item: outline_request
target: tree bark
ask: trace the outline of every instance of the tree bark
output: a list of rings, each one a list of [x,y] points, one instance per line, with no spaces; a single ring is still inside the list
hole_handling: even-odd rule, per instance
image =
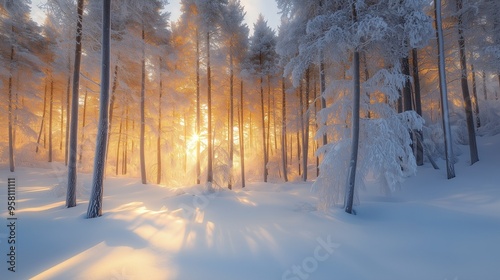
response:
[[[161,183],[162,175],[162,168],[161,147],[161,134],[162,128],[161,124],[162,118],[162,93],[163,87],[161,73],[161,69],[162,59],[160,56],[159,60],[160,64],[159,71],[159,89],[158,110],[158,125],[157,146],[157,178],[156,183],[159,184]],[[187,125],[185,122],[185,126]]]
[[[267,168],[268,157],[267,150],[266,138],[265,117],[265,113],[263,85],[263,76],[261,72],[260,81],[260,85],[261,117],[262,138],[263,150],[263,155],[264,159],[263,166],[263,176],[264,182],[267,182],[267,175],[268,177]],[[259,59],[260,65],[261,67],[263,63],[262,58],[262,54]]]
[[[309,108],[310,85],[310,71],[308,67],[306,74],[305,80],[306,84],[305,95],[305,102],[304,107],[300,110],[305,110],[304,118],[301,120],[303,123],[302,145],[303,157],[302,156],[304,170],[302,178],[303,181],[306,182],[308,177],[308,163],[309,141],[309,115],[310,117]]]
[[[102,215],[103,182],[104,176],[104,170],[108,135],[109,99],[110,67],[110,28],[111,6],[111,0],[103,0],[103,25],[102,54],[101,77],[100,109],[99,112],[99,123],[96,144],[96,148],[94,164],[94,170],[92,186],[92,191],[87,213],[87,218],[94,218]]]
[[[53,120],[53,94],[54,82],[52,76],[51,78],[51,82],[49,100],[49,131],[48,138],[49,142],[48,153],[48,162],[52,162],[53,158],[53,132],[52,128]]]
[[[207,126],[208,130],[207,136],[208,144],[207,159],[208,157],[207,170],[207,185],[209,191],[213,191],[212,185],[213,181],[213,163],[212,158],[213,154],[212,123],[212,100],[211,87],[212,83],[211,76],[210,53],[210,32],[207,32],[206,36],[207,52],[207,92],[208,122]]]
[[[284,181],[288,183],[287,164],[287,158],[286,137],[286,121],[287,123],[286,114],[286,94],[285,79],[286,78],[282,77],[282,122],[281,143],[281,151],[282,161],[283,171]]]
[[[234,124],[233,122],[234,118],[234,110],[233,106],[234,101],[233,99],[234,81],[233,58],[233,46],[230,46],[230,51],[229,49],[230,55],[230,95],[229,100],[230,98],[229,112],[230,110],[229,123],[229,169],[230,167],[229,173],[228,188],[232,190],[232,174],[233,164],[234,142],[233,128]]]
[[[82,129],[80,145],[79,154],[79,158],[78,160],[80,164],[82,161],[83,149],[83,145],[85,137],[86,116],[87,103],[88,91],[87,89],[85,90],[83,107],[82,120]]]
[[[36,153],[38,153],[39,149],[39,145],[41,138],[42,133],[44,129],[44,123],[46,111],[47,95],[47,82],[45,78],[44,100],[44,102],[42,115],[42,119],[38,136],[37,141],[36,149]]]
[[[83,10],[84,0],[78,0],[77,9],[78,18],[77,23],[76,38],[75,55],[73,77],[71,109],[70,138],[68,164],[68,185],[66,201],[66,207],[70,208],[76,206],[76,193],[77,173],[76,168],[77,150],[78,128],[78,115],[79,93],[79,87],[80,69],[82,49],[82,30]]]
[[[140,160],[141,176],[141,180],[142,184],[147,184],[146,169],[145,164],[145,74],[145,36],[144,23],[142,26],[142,41],[143,45],[142,48],[141,71],[141,80],[140,103],[140,115],[141,119],[140,130]]]
[[[240,109],[241,111],[239,115],[239,127],[240,125],[239,132],[240,150],[241,170],[242,184],[242,188],[245,188],[245,165],[244,134],[244,117],[243,119],[244,113],[243,91],[243,80],[241,80],[240,93]]]
[[[200,158],[200,130],[201,114],[200,109],[201,111],[200,98],[200,55],[199,36],[198,29],[196,29],[196,129],[195,127],[197,140],[196,145],[196,184],[200,184],[201,169]]]
[[[476,140],[474,122],[472,108],[472,104],[468,86],[467,65],[465,50],[465,41],[463,33],[463,26],[462,15],[458,15],[458,39],[460,60],[461,72],[461,82],[463,97],[465,105],[466,120],[467,124],[469,143],[470,153],[470,157],[471,165],[479,160]],[[457,0],[457,7],[459,11],[462,9],[462,0]]]
[[[414,84],[414,88],[415,110],[418,115],[422,116],[421,93],[420,80],[419,76],[418,55],[418,51],[415,47],[412,50],[412,68]],[[417,135],[417,139],[416,144],[417,142],[416,161],[418,166],[422,166],[424,163],[424,154],[422,141],[423,137],[422,131],[414,131]]]
[[[351,155],[347,177],[347,188],[345,212],[351,214],[355,213],[352,208],[353,208],[357,162],[359,142],[359,133],[360,129],[359,125],[360,121],[360,63],[359,52],[356,50],[354,50],[353,59],[353,98],[352,121],[351,130],[352,128],[352,134]],[[353,18],[354,22],[357,22],[357,13],[356,8],[353,2],[352,7]]]
[[[476,72],[475,71],[474,64],[471,64],[472,80],[473,97],[474,99],[473,103],[474,105],[474,114],[476,117],[476,124],[477,128],[480,128],[481,127],[481,123],[479,113],[478,97],[477,92]]]
[[[449,113],[447,91],[446,73],[444,45],[444,41],[442,28],[441,11],[441,0],[435,0],[434,5],[436,30],[436,34],[438,45],[438,52],[439,78],[440,86],[439,86],[441,98],[441,109],[443,125],[443,129],[445,137],[446,162],[447,170],[447,175],[448,179],[455,178],[455,173],[453,159],[452,142],[450,124],[449,117]]]

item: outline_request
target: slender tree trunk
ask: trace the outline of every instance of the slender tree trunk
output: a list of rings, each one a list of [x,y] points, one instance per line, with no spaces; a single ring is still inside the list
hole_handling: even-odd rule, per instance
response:
[[[145,37],[144,22],[142,28],[142,39],[143,47],[142,45],[141,72],[141,81],[140,104],[140,115],[141,119],[140,130],[140,158],[141,178],[142,184],[147,184],[146,169],[145,164],[145,74]]]
[[[322,50],[320,53],[320,81],[321,101],[321,110],[326,109],[326,100],[325,96],[326,86],[326,79],[325,70],[324,55]],[[322,144],[323,146],[327,145],[328,142],[326,133],[323,133],[322,140]],[[321,124],[325,126],[326,126],[326,123]]]
[[[10,63],[10,73],[8,83],[8,118],[9,124],[8,123],[9,146],[9,162],[10,172],[15,172],[14,153],[14,147],[15,147],[13,131],[13,124],[14,114],[12,96],[12,90],[13,62],[15,53],[14,46],[11,46]],[[12,27],[12,31],[14,34],[14,27]]]
[[[99,118],[99,123],[96,144],[96,148],[94,164],[94,172],[91,197],[88,204],[87,218],[94,218],[102,215],[103,184],[105,160],[106,155],[108,127],[109,94],[110,72],[110,29],[111,7],[111,0],[103,0],[103,25],[102,54],[101,77],[101,86]]]
[[[60,111],[61,109],[60,118],[60,141],[59,150],[62,151],[64,139],[64,93],[63,91],[61,96]]]
[[[233,121],[234,119],[234,107],[233,109],[234,104],[233,95],[234,85],[234,81],[233,58],[233,46],[231,46],[229,51],[230,53],[230,102],[229,109],[230,113],[229,122],[229,166],[230,170],[229,173],[228,188],[232,190],[232,175],[233,163],[234,143],[233,127],[234,125]]]
[[[207,182],[208,190],[213,191],[212,185],[213,181],[213,165],[212,158],[213,154],[212,123],[212,106],[211,83],[212,83],[211,76],[210,53],[210,34],[208,31],[206,35],[207,53],[207,96],[208,118],[208,131],[207,136],[208,144],[207,159],[208,157],[207,170]]]
[[[352,136],[351,155],[347,177],[348,178],[347,185],[346,206],[344,211],[350,214],[353,214],[353,206],[355,187],[355,183],[357,163],[359,143],[360,121],[360,69],[359,52],[355,49],[353,57],[353,80],[354,84],[353,93],[352,125],[351,127],[352,131]],[[356,9],[353,3],[353,17],[355,22],[357,22],[357,14]]]
[[[68,164],[68,154],[69,150],[68,143],[70,135],[70,113],[71,83],[71,62],[70,53],[68,50],[68,75],[66,93],[66,122],[65,145],[64,143],[65,149],[65,156],[64,154],[65,162],[66,167]]]
[[[245,165],[244,134],[244,117],[243,119],[244,113],[243,91],[243,80],[241,80],[240,93],[240,106],[239,123],[240,127],[239,131],[240,151],[241,168],[242,188],[245,188]]]
[[[263,77],[261,73],[260,82],[260,87],[261,107],[261,123],[262,133],[263,153],[264,158],[263,167],[263,174],[264,182],[267,182],[267,175],[268,177],[267,168],[267,160],[268,162],[267,153],[266,137],[265,118],[265,108],[264,103],[263,82]],[[260,65],[262,65],[262,57],[260,57]]]
[[[49,141],[48,156],[48,162],[52,162],[53,158],[53,132],[52,128],[53,120],[53,94],[54,82],[52,77],[51,76],[51,81],[49,103],[49,133],[48,137]]]
[[[485,101],[489,100],[488,99],[487,89],[486,84],[486,75],[484,70],[483,69],[482,74],[483,91]],[[500,83],[500,75],[499,77],[499,85]]]
[[[47,97],[47,82],[45,78],[44,100],[44,102],[42,115],[42,119],[38,136],[37,141],[36,149],[36,153],[38,153],[39,149],[39,145],[41,138],[42,133],[44,129],[44,123],[46,111]]]
[[[282,121],[281,142],[281,151],[282,161],[283,171],[284,181],[288,183],[287,164],[287,158],[286,137],[286,121],[287,123],[286,114],[286,94],[285,79],[286,78],[282,77]]]
[[[462,15],[458,15],[458,39],[460,59],[461,71],[461,82],[463,97],[465,105],[466,120],[467,124],[469,142],[470,154],[471,165],[479,160],[476,140],[474,122],[472,108],[472,104],[468,86],[467,64],[465,50],[465,41],[463,33],[463,28]],[[457,0],[457,7],[459,11],[462,9],[462,0]]]
[[[304,170],[302,178],[305,183],[308,177],[308,163],[309,141],[309,120],[310,116],[309,109],[310,84],[310,72],[309,67],[306,71],[306,77],[305,102],[304,107],[305,113],[304,117],[301,121],[304,123],[303,138],[302,142],[303,148],[302,147],[303,153],[303,164]]]
[[[196,184],[200,184],[201,169],[200,158],[200,130],[201,114],[200,109],[201,111],[200,98],[200,53],[199,36],[197,28],[196,31],[196,129],[196,134],[197,138],[196,145]]]
[[[109,128],[110,132],[108,133],[107,146],[106,150],[108,154],[109,150],[111,133],[112,129],[114,112],[114,106],[116,98],[116,92],[118,81],[118,61],[115,66],[114,72],[113,83],[111,91],[110,103],[109,114]],[[108,156],[106,153],[106,163],[107,161]],[[106,168],[107,164],[105,167]]]
[[[129,108],[127,104],[126,110],[125,129],[125,136],[123,152],[124,152],[123,158],[122,169],[122,174],[127,174],[128,153],[128,143],[129,123]]]
[[[115,175],[118,176],[119,164],[120,146],[122,134],[123,120],[124,119],[120,119],[119,129],[118,136],[117,146],[116,157],[115,171]]]
[[[445,72],[446,68],[445,64],[443,31],[442,31],[441,8],[441,0],[435,0],[434,4],[435,6],[435,16],[436,32],[438,44],[439,70],[439,79],[440,85],[441,103],[442,109],[441,109],[443,125],[443,128],[445,136],[446,164],[447,166],[447,175],[448,179],[455,178],[455,173],[453,159],[451,132],[449,118],[449,111],[448,104],[446,74]]]
[[[422,117],[421,95],[421,91],[419,74],[418,57],[418,50],[414,47],[412,50],[412,59],[414,87],[415,111]],[[422,131],[414,131],[417,135],[417,146],[416,161],[418,166],[422,166],[424,162],[424,154],[422,141],[423,137]]]
[[[80,164],[82,161],[83,149],[83,145],[85,137],[86,116],[87,103],[88,91],[87,89],[85,90],[83,107],[82,118],[82,129],[80,145],[79,154],[79,158],[78,160]]]
[[[267,84],[268,88],[267,93],[267,132],[266,137],[267,135],[266,142],[267,162],[269,162],[270,154],[272,155],[271,147],[270,142],[271,138],[270,137],[271,117],[271,92],[270,81],[270,77],[271,76],[267,75]],[[269,173],[269,170],[266,171]]]
[[[478,99],[477,90],[476,73],[474,68],[474,64],[471,64],[472,78],[472,84],[474,103],[473,101],[474,107],[474,114],[476,117],[476,124],[477,128],[480,128],[481,127],[481,123],[479,114],[479,110]]]
[[[159,184],[161,183],[162,162],[161,155],[161,134],[162,128],[161,124],[162,118],[162,93],[163,87],[161,73],[161,69],[162,59],[160,56],[159,60],[160,64],[159,75],[159,89],[158,110],[158,125],[157,146],[157,178],[156,183]]]
[[[78,18],[77,22],[75,56],[74,62],[73,81],[71,107],[70,139],[69,147],[68,168],[68,185],[66,203],[66,207],[70,208],[76,206],[76,193],[77,173],[76,169],[77,149],[78,127],[78,115],[79,93],[79,86],[80,70],[82,47],[82,31],[83,9],[84,0],[78,0],[77,9]]]

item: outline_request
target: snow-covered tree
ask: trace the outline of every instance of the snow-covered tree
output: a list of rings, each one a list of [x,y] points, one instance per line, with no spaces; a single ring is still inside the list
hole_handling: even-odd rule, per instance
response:
[[[111,0],[103,0],[103,4],[102,11],[103,15],[102,28],[102,40],[101,83],[100,103],[99,116],[99,122],[96,145],[94,164],[94,171],[92,185],[92,191],[88,207],[87,218],[94,218],[102,215],[103,184],[108,133],[108,122],[110,75],[110,50],[111,46],[110,42],[111,16]]]
[[[344,202],[347,212],[351,213],[354,196],[354,185],[368,173],[369,167],[382,166],[377,160],[394,163],[385,165],[384,174],[393,174],[392,179],[384,180],[389,188],[394,188],[395,182],[399,182],[398,176],[403,177],[415,171],[413,154],[405,155],[412,150],[407,147],[411,141],[409,132],[396,138],[385,130],[378,133],[386,137],[384,141],[368,142],[363,137],[364,133],[363,128],[369,127],[368,123],[376,121],[386,124],[374,126],[381,129],[401,131],[400,126],[409,129],[420,129],[421,122],[415,114],[396,117],[396,112],[388,105],[399,99],[399,93],[409,77],[401,73],[400,58],[408,55],[410,49],[426,44],[432,31],[429,19],[423,11],[425,5],[424,1],[375,2],[355,1],[326,1],[327,12],[319,15],[308,21],[304,43],[300,45],[298,55],[292,59],[288,67],[296,83],[312,62],[317,60],[321,51],[328,54],[328,59],[342,65],[352,64],[352,68],[345,72],[341,70],[334,75],[341,77],[351,76],[349,80],[334,78],[324,93],[325,98],[335,98],[335,102],[319,113],[318,123],[324,124],[317,134],[328,133],[335,141],[321,148],[318,152],[326,152],[321,168],[320,176],[314,186],[321,194],[320,208],[327,209],[335,204]],[[362,84],[360,78],[359,60],[360,54],[370,55],[374,59],[370,66],[376,72]],[[374,111],[374,118],[359,120],[360,111]],[[366,152],[358,153],[358,148],[364,151],[368,146],[370,150],[379,151],[381,155],[368,157]],[[398,153],[387,153],[386,146],[399,147]],[[382,101],[371,104],[369,100],[370,94]],[[406,15],[404,24],[400,24],[403,11]],[[346,128],[346,123],[351,123],[351,132]],[[332,170],[342,170],[342,175]],[[401,174],[401,168],[406,168],[405,172]],[[388,100],[389,104],[383,102],[384,98]],[[375,146],[384,143],[384,147]]]
[[[263,148],[263,176],[264,182],[267,182],[268,173],[268,169],[267,165],[269,160],[269,154],[267,142],[265,121],[266,115],[265,111],[264,82],[264,77],[274,75],[277,70],[277,55],[275,50],[276,42],[276,37],[274,31],[270,28],[262,15],[259,15],[257,21],[254,25],[254,32],[250,39],[250,44],[247,65],[248,69],[252,75],[258,79],[259,84],[261,115],[262,142]]]

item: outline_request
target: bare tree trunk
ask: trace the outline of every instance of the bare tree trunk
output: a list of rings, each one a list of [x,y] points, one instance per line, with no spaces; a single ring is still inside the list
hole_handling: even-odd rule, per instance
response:
[[[140,115],[141,119],[140,130],[140,160],[141,176],[141,180],[142,184],[147,184],[146,169],[145,164],[145,74],[145,45],[144,47],[145,41],[145,36],[144,23],[142,26],[142,39],[143,47],[142,45],[141,72],[141,80],[140,103]]]
[[[108,133],[107,146],[106,150],[108,154],[109,150],[111,133],[112,129],[114,112],[114,106],[116,98],[116,92],[118,80],[117,81],[118,75],[118,63],[116,63],[114,71],[113,83],[111,91],[110,103],[109,114],[109,128],[110,132]],[[107,161],[108,156],[106,153],[106,163]],[[107,168],[107,165],[105,165],[105,168]]]
[[[485,101],[489,100],[488,99],[487,89],[486,84],[486,74],[484,70],[483,69],[482,74],[483,91]],[[499,77],[499,85],[500,83],[500,75]]]
[[[302,143],[303,147],[303,162],[304,172],[302,178],[305,183],[308,177],[308,163],[309,141],[309,120],[310,116],[309,109],[310,84],[310,71],[309,67],[306,71],[306,75],[305,80],[306,78],[305,101],[304,107],[305,111],[305,117],[301,120],[304,124],[303,137]]]
[[[345,212],[353,215],[353,203],[354,199],[355,183],[357,163],[359,143],[360,121],[360,69],[359,52],[355,49],[353,57],[353,80],[354,84],[353,93],[352,125],[351,127],[352,131],[352,135],[351,156],[349,165],[349,169],[347,175],[348,180],[347,183],[347,190]],[[357,14],[356,9],[353,3],[353,16],[355,23],[357,20]]]
[[[64,154],[65,162],[66,167],[68,164],[68,151],[69,153],[68,147],[69,149],[68,144],[70,132],[70,99],[71,79],[71,62],[70,53],[68,50],[68,77],[67,81],[66,98],[66,123],[65,144],[65,156]],[[81,163],[81,158],[80,161]]]
[[[159,60],[160,64],[159,71],[159,89],[158,110],[158,125],[157,146],[157,178],[156,183],[159,184],[161,183],[162,162],[161,155],[161,134],[162,128],[161,124],[162,118],[162,93],[163,87],[161,73],[161,69],[162,59],[160,56]],[[186,122],[185,125],[187,125]]]
[[[101,90],[100,99],[99,122],[96,144],[96,148],[94,164],[94,173],[92,185],[92,191],[88,207],[87,218],[94,218],[102,215],[103,182],[105,161],[106,155],[108,127],[109,94],[110,72],[110,29],[111,7],[111,0],[103,0],[103,25],[102,54],[101,77]]]
[[[198,29],[196,29],[196,68],[196,124],[196,134],[197,138],[196,149],[196,184],[200,184],[201,169],[200,158],[200,130],[201,114],[200,109],[201,111],[200,100],[200,55],[199,36]]]
[[[474,98],[473,102],[474,106],[474,114],[476,117],[476,124],[477,128],[480,128],[481,126],[480,118],[479,114],[479,110],[478,99],[477,90],[476,73],[474,68],[474,64],[471,63],[472,79],[473,98]]]
[[[449,113],[447,93],[446,73],[445,72],[446,68],[445,63],[444,43],[442,27],[441,12],[441,0],[435,0],[434,4],[435,8],[436,33],[438,42],[439,72],[440,89],[441,99],[443,128],[445,136],[446,164],[447,166],[447,175],[448,179],[454,178],[455,174],[453,160],[452,142],[450,125],[449,118]]]
[[[211,83],[212,83],[211,76],[210,53],[210,32],[207,32],[206,36],[207,52],[207,96],[208,118],[208,127],[207,125],[208,131],[207,135],[208,147],[207,156],[208,160],[207,167],[207,185],[209,191],[213,191],[212,187],[213,179],[213,165],[212,158],[213,154],[212,123],[212,106]]]
[[[63,144],[64,140],[63,137],[64,139],[64,92],[62,92],[61,98],[60,109],[61,113],[60,114],[60,141],[59,150],[62,151]]]
[[[281,142],[281,150],[282,162],[284,178],[285,182],[288,182],[287,165],[287,159],[286,138],[286,121],[287,123],[286,114],[286,94],[285,79],[286,78],[282,77],[282,121]]]
[[[39,145],[41,138],[42,133],[44,129],[44,123],[46,111],[47,95],[47,82],[45,78],[44,100],[44,102],[42,115],[42,119],[38,136],[37,141],[36,149],[36,153],[38,153],[39,149]]]
[[[126,110],[125,129],[125,136],[123,152],[124,152],[122,166],[122,174],[127,174],[128,153],[128,143],[129,123],[129,108],[127,104]]]
[[[326,107],[326,100],[325,96],[326,86],[326,79],[325,70],[324,55],[322,51],[320,53],[320,81],[321,101],[321,109],[325,109]],[[322,139],[322,145],[325,146],[328,142],[326,133],[324,133]],[[326,123],[322,124],[326,126]]]
[[[263,82],[263,78],[261,73],[260,82],[260,87],[261,107],[261,122],[262,134],[263,154],[264,158],[263,167],[263,174],[264,182],[267,182],[267,178],[268,174],[267,171],[267,160],[268,162],[267,153],[266,137],[265,118],[265,108],[264,103]],[[261,62],[261,66],[262,64],[262,58],[260,58]]]
[[[419,74],[418,59],[418,50],[414,47],[412,50],[412,59],[414,87],[415,110],[418,115],[422,116],[421,95],[421,91]],[[424,154],[422,141],[423,137],[422,131],[414,131],[417,135],[417,142],[416,140],[417,145],[416,160],[418,166],[422,166],[424,162]]]
[[[479,160],[476,140],[474,122],[472,108],[472,104],[468,86],[467,64],[465,50],[465,41],[463,33],[463,28],[462,15],[458,15],[458,39],[460,60],[461,70],[461,82],[463,97],[465,105],[466,120],[467,124],[469,142],[470,154],[471,165]],[[457,6],[459,12],[462,8],[462,0],[457,0]]]
[[[77,9],[78,18],[77,23],[76,38],[75,55],[73,77],[72,97],[71,104],[70,142],[69,145],[68,172],[68,185],[66,203],[66,207],[70,208],[76,206],[76,193],[77,173],[76,169],[77,149],[78,127],[78,115],[79,93],[79,87],[80,69],[82,49],[82,30],[83,10],[84,0],[78,0]]]
[[[82,129],[80,145],[79,154],[79,163],[82,163],[83,145],[85,137],[86,116],[87,103],[88,91],[87,89],[85,90],[83,107],[82,120]]]
[[[239,115],[239,132],[240,150],[241,170],[242,184],[242,188],[245,188],[245,165],[244,134],[244,117],[243,119],[244,113],[243,92],[243,80],[241,80],[240,93],[240,111],[241,111]]]
[[[230,53],[230,102],[229,109],[230,113],[229,122],[229,166],[230,170],[229,173],[228,188],[232,190],[232,175],[233,163],[234,143],[233,127],[234,125],[233,121],[234,119],[234,107],[233,109],[234,104],[233,95],[234,85],[234,81],[233,58],[233,46],[231,46],[229,51]]]
[[[49,102],[49,133],[48,137],[49,141],[48,156],[48,162],[52,162],[53,158],[53,132],[52,128],[53,120],[53,92],[54,82],[52,76],[51,78],[51,82]]]
[[[122,134],[123,120],[121,117],[120,122],[118,136],[117,146],[116,157],[115,171],[115,175],[118,176],[119,164],[120,146]]]

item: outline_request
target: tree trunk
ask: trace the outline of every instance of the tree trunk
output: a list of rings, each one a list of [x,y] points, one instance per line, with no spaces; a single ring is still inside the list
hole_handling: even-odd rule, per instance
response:
[[[80,145],[79,154],[79,163],[82,163],[83,145],[85,137],[86,116],[87,103],[88,91],[87,89],[85,90],[83,107],[82,120],[82,129]]]
[[[281,142],[281,151],[282,161],[284,180],[286,182],[288,182],[287,165],[287,157],[286,152],[287,154],[286,143],[286,94],[285,79],[286,78],[282,77],[282,121]]]
[[[118,176],[119,164],[120,146],[122,134],[123,120],[121,117],[120,122],[118,136],[117,146],[116,157],[115,171],[115,175]],[[108,146],[109,148],[109,145]]]
[[[325,96],[326,86],[326,79],[325,70],[324,55],[322,51],[320,53],[320,81],[321,101],[321,108],[322,110],[326,108],[326,100]],[[323,146],[327,145],[328,142],[326,133],[324,133],[322,137],[322,144]],[[326,123],[321,124],[325,126],[326,126]]]
[[[42,133],[44,129],[44,123],[46,111],[47,97],[47,82],[45,78],[44,100],[44,102],[42,115],[42,119],[38,136],[37,141],[36,149],[36,153],[38,153],[39,149],[39,145],[41,138]]]
[[[102,215],[103,182],[105,161],[107,144],[108,124],[109,95],[110,71],[110,29],[111,7],[111,0],[103,0],[103,25],[102,54],[101,77],[100,109],[99,112],[99,123],[96,144],[96,148],[94,164],[94,170],[92,186],[92,192],[87,213],[87,218],[94,218]]]
[[[467,124],[469,142],[470,154],[471,165],[479,160],[476,140],[474,122],[472,108],[472,104],[468,86],[467,65],[465,51],[465,41],[463,33],[463,28],[462,15],[458,15],[458,39],[460,60],[461,72],[461,82],[463,97],[465,105],[466,120]],[[459,12],[462,8],[462,0],[457,0],[457,6]]]
[[[244,117],[243,119],[244,113],[243,92],[243,80],[241,80],[240,95],[240,109],[241,111],[239,115],[239,133],[240,149],[241,171],[242,188],[245,188],[245,165],[244,134]]]
[[[302,136],[303,137],[302,141],[303,161],[303,166],[304,170],[302,178],[305,183],[307,181],[308,169],[308,163],[309,141],[309,120],[310,116],[309,109],[310,82],[310,72],[309,67],[306,71],[306,77],[305,102],[304,107],[300,110],[305,110],[305,114],[302,120],[304,128]]]
[[[353,98],[352,121],[351,127],[352,131],[351,157],[347,174],[347,190],[345,212],[353,215],[353,207],[357,162],[359,142],[359,133],[360,129],[359,125],[360,121],[360,63],[359,52],[355,49],[353,56],[353,81],[354,85],[353,90]],[[353,12],[353,16],[354,22],[357,22],[357,14],[354,2],[352,6]]]
[[[77,9],[78,18],[77,22],[75,54],[73,77],[71,109],[70,138],[68,164],[68,185],[66,201],[66,207],[70,208],[76,206],[76,189],[77,175],[76,166],[77,150],[78,128],[78,115],[79,93],[79,87],[80,69],[82,49],[82,31],[83,9],[84,0],[78,0]]]
[[[196,146],[196,184],[200,184],[201,169],[200,158],[200,130],[201,114],[200,109],[201,111],[200,98],[200,55],[199,36],[197,28],[196,30],[196,68],[196,124],[196,135],[197,139]]]
[[[161,67],[162,59],[160,56],[159,60],[160,64],[159,71],[159,89],[158,110],[158,118],[157,151],[157,178],[156,183],[159,184],[161,183],[162,162],[161,155],[161,134],[162,128],[161,124],[162,118],[162,93],[163,87],[161,73]],[[186,122],[185,125],[187,125]]]
[[[484,100],[487,101],[488,99],[487,89],[486,84],[486,75],[484,70],[483,69],[482,74],[483,91],[484,96]],[[499,77],[499,85],[500,83],[500,75]]]
[[[51,76],[51,81],[49,103],[49,131],[48,138],[49,142],[48,155],[48,162],[52,162],[53,158],[53,132],[52,128],[53,120],[53,94],[54,82],[52,77]]]
[[[230,98],[229,96],[230,101],[229,110],[230,114],[229,119],[229,169],[230,167],[229,173],[228,188],[232,190],[232,173],[233,165],[234,141],[233,128],[234,124],[233,122],[234,116],[233,99],[234,81],[233,58],[233,46],[231,46],[229,51],[230,53]]]
[[[262,134],[263,154],[264,158],[263,167],[263,176],[264,182],[267,182],[267,174],[268,176],[267,169],[267,159],[268,161],[267,154],[266,136],[265,119],[265,108],[264,103],[263,82],[263,77],[261,73],[260,82],[260,87],[261,107],[261,122]],[[260,65],[262,65],[262,56],[260,59]]]
[[[443,33],[442,29],[441,10],[441,0],[435,0],[434,4],[436,31],[438,46],[438,55],[439,75],[441,102],[442,109],[441,109],[443,125],[445,147],[446,153],[447,179],[455,178],[455,173],[453,159],[452,142],[450,124],[449,117],[449,113],[447,91],[446,73],[444,45]]]
[[[69,149],[68,144],[70,132],[70,100],[71,80],[71,64],[70,53],[68,50],[68,77],[67,81],[66,98],[66,125],[65,142],[64,147],[65,145],[65,156],[64,154],[65,162],[66,167],[68,164],[68,155]],[[81,150],[80,153],[81,155]]]
[[[110,101],[109,116],[109,130],[112,131],[113,120],[114,112],[114,106],[116,98],[116,95],[115,95],[117,87],[118,79],[117,81],[118,69],[118,61],[115,66],[114,72],[113,83],[111,91]],[[111,133],[112,132],[108,133],[107,146],[106,151],[109,152],[109,148],[110,142]],[[107,161],[108,156],[106,153],[106,163]],[[105,168],[107,168],[107,165],[105,165]]]
[[[145,64],[145,36],[144,23],[142,26],[142,47],[141,70],[141,80],[140,103],[140,115],[141,119],[140,130],[140,160],[141,176],[141,180],[142,184],[147,184],[146,169],[145,164],[145,77],[146,73]]]
[[[414,88],[415,110],[418,115],[422,116],[421,95],[420,80],[419,76],[418,57],[418,51],[415,47],[412,50],[412,59]],[[422,166],[424,162],[424,154],[422,141],[423,137],[422,131],[414,131],[417,135],[417,146],[416,161],[418,166]]]
[[[207,32],[206,36],[207,52],[207,100],[208,114],[207,118],[208,124],[207,126],[208,130],[207,136],[208,146],[207,156],[208,160],[207,167],[207,183],[208,191],[213,191],[212,185],[213,181],[213,165],[212,158],[213,154],[212,129],[212,109],[211,82],[212,84],[211,76],[210,53],[210,32]]]
[[[471,64],[472,78],[472,84],[474,103],[473,101],[474,107],[474,114],[476,117],[476,124],[477,128],[480,128],[481,126],[480,118],[479,114],[479,110],[478,99],[477,90],[476,73],[474,68],[474,64]]]

